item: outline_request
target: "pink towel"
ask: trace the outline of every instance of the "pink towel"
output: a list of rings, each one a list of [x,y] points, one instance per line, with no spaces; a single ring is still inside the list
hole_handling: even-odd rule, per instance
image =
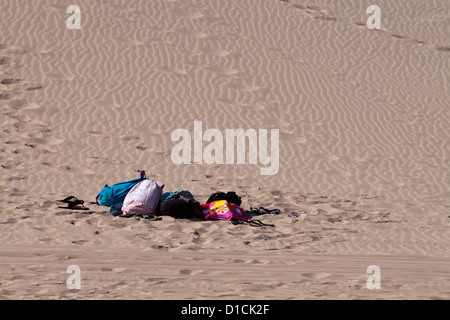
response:
[[[237,205],[229,203],[225,200],[220,200],[209,203],[205,204],[201,204],[202,209],[205,216],[206,220],[240,220],[247,221],[251,219],[244,217],[244,209]]]

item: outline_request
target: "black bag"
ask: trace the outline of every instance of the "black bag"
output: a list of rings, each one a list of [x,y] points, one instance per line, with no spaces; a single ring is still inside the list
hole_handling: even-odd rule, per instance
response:
[[[159,208],[159,214],[164,215],[171,216],[175,218],[187,219],[195,217],[203,218],[202,210],[200,204],[194,198],[187,194],[180,194],[168,199],[161,202]]]
[[[239,206],[242,204],[241,197],[239,197],[234,191],[230,191],[226,193],[222,192],[217,192],[212,194],[208,199],[206,203],[210,203],[216,201],[222,200],[226,200],[227,202],[235,204]]]

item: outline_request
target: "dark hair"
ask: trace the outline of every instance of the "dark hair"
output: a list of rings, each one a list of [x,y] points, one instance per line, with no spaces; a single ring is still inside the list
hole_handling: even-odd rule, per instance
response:
[[[240,206],[242,202],[240,197],[233,191],[230,191],[226,193],[222,192],[217,192],[212,194],[208,199],[206,203],[208,203],[221,200],[225,200],[230,203],[236,204],[236,205]]]

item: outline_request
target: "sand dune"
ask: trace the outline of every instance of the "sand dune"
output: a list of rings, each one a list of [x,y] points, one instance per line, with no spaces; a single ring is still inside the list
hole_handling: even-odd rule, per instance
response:
[[[383,13],[381,30],[367,29],[366,1],[214,1],[108,1],[108,5],[85,0],[76,2],[81,10],[81,29],[68,30],[66,5],[52,0],[26,1],[0,0],[0,153],[1,229],[0,294],[1,299],[118,298],[203,299],[213,297],[234,299],[385,298],[448,299],[450,294],[449,254],[450,144],[450,92],[448,14],[450,7],[447,1],[377,1]],[[111,217],[107,208],[90,204],[103,186],[137,177],[137,170],[145,170],[150,178],[166,182],[165,190],[189,189],[201,203],[213,192],[233,190],[242,196],[244,209],[261,206],[282,209],[283,215],[264,215],[257,218],[276,227],[257,228],[225,222],[175,219],[166,216],[159,222]],[[171,132],[179,128],[194,132],[194,121],[202,121],[203,129],[279,129],[279,169],[276,175],[260,175],[261,164],[174,164],[170,156],[176,142],[171,141]],[[83,271],[83,288],[76,292],[65,287],[66,267],[77,263]],[[58,208],[56,200],[72,194],[86,201],[89,211],[72,211]],[[369,290],[366,285],[368,265],[380,265],[383,277],[381,290]],[[298,217],[286,215],[294,210]]]

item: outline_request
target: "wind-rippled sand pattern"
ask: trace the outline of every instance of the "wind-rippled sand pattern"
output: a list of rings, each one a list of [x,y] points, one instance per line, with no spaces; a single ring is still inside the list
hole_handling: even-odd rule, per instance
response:
[[[377,1],[382,13],[381,30],[368,30],[365,1],[220,1],[216,0],[194,1],[76,1],[81,10],[81,30],[67,29],[67,6],[57,1],[0,0],[0,180],[1,202],[0,235],[2,246],[0,298],[124,298],[139,287],[139,298],[205,298],[373,298],[449,298],[450,138],[450,47],[448,25],[450,5],[447,1]],[[103,186],[138,177],[136,170],[145,170],[150,178],[166,182],[165,190],[188,189],[203,203],[212,192],[233,190],[243,197],[243,206],[280,208],[284,214],[257,217],[275,227],[254,228],[230,223],[177,220],[168,217],[153,222],[111,217],[106,208],[88,204],[89,212],[74,212],[58,208],[55,200],[72,194],[91,202]],[[260,176],[260,164],[205,164],[175,165],[170,158],[173,146],[170,133],[179,128],[188,129],[193,136],[194,121],[202,121],[203,132],[208,129],[280,129],[280,163],[277,175]],[[65,288],[66,266],[79,263],[87,271],[86,288],[74,294]],[[380,291],[366,289],[366,267],[372,264],[379,265],[385,277]],[[148,265],[157,275],[143,274],[138,266]],[[261,275],[260,279],[248,280],[253,271]],[[33,279],[41,279],[33,287],[26,286]],[[122,263],[136,258],[136,266]],[[161,273],[156,272],[165,262],[168,267]],[[96,258],[111,261],[107,267]],[[237,278],[222,280],[231,273]],[[293,210],[299,217],[287,216]]]

